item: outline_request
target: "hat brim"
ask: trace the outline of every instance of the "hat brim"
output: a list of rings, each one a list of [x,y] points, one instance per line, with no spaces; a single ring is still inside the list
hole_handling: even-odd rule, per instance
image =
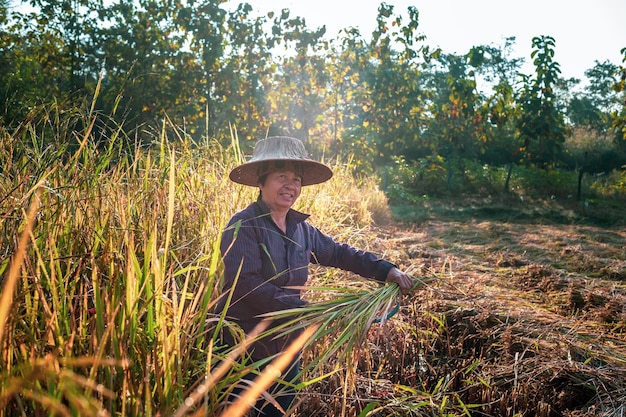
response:
[[[256,187],[259,182],[259,169],[263,163],[271,161],[294,161],[294,159],[263,159],[265,160],[247,162],[238,166],[230,171],[229,178],[234,182],[244,185]],[[300,159],[296,161],[302,166],[303,174],[302,186],[312,185],[322,183],[330,179],[333,175],[332,170],[324,164],[308,159]]]

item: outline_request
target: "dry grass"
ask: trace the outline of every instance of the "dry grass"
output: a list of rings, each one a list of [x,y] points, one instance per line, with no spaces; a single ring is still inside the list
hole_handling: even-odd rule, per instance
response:
[[[353,371],[356,375],[348,408],[338,397],[343,382],[341,378],[330,378],[314,387],[302,407],[302,415],[337,415],[342,408],[347,415],[356,415],[370,403],[371,415],[451,415],[528,416],[623,416],[626,395],[626,257],[623,248],[626,232],[623,228],[607,229],[591,225],[514,223],[487,219],[469,218],[464,220],[434,220],[422,223],[410,230],[405,228],[387,229],[379,245],[390,256],[400,260],[403,266],[420,269],[421,275],[435,278],[428,288],[420,290],[406,302],[399,318],[371,331],[368,348],[361,351]]]
[[[226,356],[217,342],[220,329],[232,328],[213,307],[220,293],[221,268],[218,249],[220,232],[232,214],[255,200],[258,190],[233,184],[227,177],[230,168],[242,161],[235,139],[227,148],[212,140],[198,144],[185,137],[184,133],[165,122],[148,149],[137,147],[130,152],[119,137],[101,138],[93,133],[94,119],[90,113],[68,112],[58,108],[44,108],[40,116],[27,121],[15,133],[0,129],[0,228],[2,232],[0,267],[2,294],[0,345],[0,416],[45,415],[168,415],[180,409],[212,415],[219,414],[225,393],[253,363],[236,364],[211,389],[203,399],[188,406],[191,392]],[[384,197],[371,179],[359,194],[346,166],[335,166],[335,180],[304,193],[297,208],[313,213],[318,225],[339,238],[355,243],[367,243],[372,220],[369,200],[379,203]],[[86,130],[74,131],[72,126],[83,126]]]

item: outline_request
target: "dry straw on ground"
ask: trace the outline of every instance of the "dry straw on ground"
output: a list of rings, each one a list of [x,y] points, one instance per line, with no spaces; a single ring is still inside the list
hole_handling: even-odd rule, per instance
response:
[[[330,378],[312,388],[307,402],[302,405],[304,415],[321,415],[341,409],[356,413],[375,403],[371,415],[440,415],[446,410],[453,415],[526,416],[622,416],[626,397],[626,258],[622,245],[626,238],[625,230],[581,225],[503,222],[486,219],[452,220],[441,219],[423,223],[412,229],[388,229],[380,242],[380,248],[401,259],[405,265],[419,266],[422,275],[432,277],[432,281],[406,302],[398,318],[370,331],[369,346],[361,351],[356,361],[356,376],[347,407],[338,394],[344,380]]]

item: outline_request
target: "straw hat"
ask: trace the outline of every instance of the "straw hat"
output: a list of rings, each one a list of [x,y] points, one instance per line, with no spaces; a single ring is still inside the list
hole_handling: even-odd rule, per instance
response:
[[[317,184],[329,180],[333,174],[331,169],[326,165],[310,159],[302,141],[291,137],[270,137],[257,142],[252,156],[249,161],[234,168],[229,174],[229,178],[236,183],[251,186],[257,186],[259,177],[286,166],[285,162],[291,163],[293,168],[302,176],[302,186]]]

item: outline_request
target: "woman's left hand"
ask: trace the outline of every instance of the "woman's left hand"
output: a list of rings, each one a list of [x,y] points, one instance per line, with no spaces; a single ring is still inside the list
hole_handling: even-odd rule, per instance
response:
[[[413,278],[412,278],[406,273],[401,271],[397,268],[393,267],[389,272],[386,278],[386,282],[398,284],[401,290],[402,294],[408,294],[412,289],[415,283]]]

